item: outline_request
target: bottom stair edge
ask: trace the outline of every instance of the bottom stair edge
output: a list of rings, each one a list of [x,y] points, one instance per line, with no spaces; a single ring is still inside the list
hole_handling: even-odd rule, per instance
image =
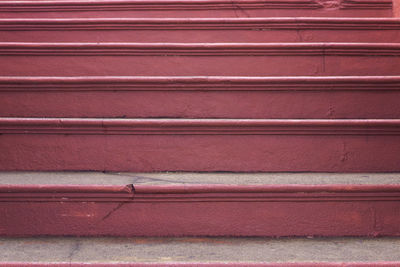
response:
[[[0,224],[0,235],[9,237],[18,236],[154,236],[158,237],[199,236],[242,236],[265,237],[298,236],[400,236],[400,185],[219,185],[150,185],[0,185],[0,214],[3,214]]]

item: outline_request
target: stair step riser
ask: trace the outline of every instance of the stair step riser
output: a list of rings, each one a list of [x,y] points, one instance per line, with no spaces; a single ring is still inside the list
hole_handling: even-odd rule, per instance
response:
[[[5,92],[0,93],[0,116],[7,117],[53,117],[134,118],[164,117],[177,118],[247,118],[254,119],[271,118],[276,119],[283,118],[307,118],[311,119],[326,118],[377,118],[400,118],[400,108],[399,104],[400,92],[297,92],[180,92],[65,92],[36,92],[32,93],[28,91],[15,93]]]
[[[266,42],[400,42],[400,20],[364,19],[344,19],[329,18],[323,19],[301,18],[239,19],[195,19],[190,19],[73,19],[69,20],[57,19],[42,19],[38,20],[28,19],[0,20],[0,30],[2,39],[11,42],[74,42],[78,40],[82,42],[91,42],[95,40],[99,42],[204,42]]]
[[[0,211],[7,216],[0,222],[1,236],[45,236],[50,235],[63,236],[67,235],[78,236],[254,236],[394,236],[400,236],[400,203],[400,191],[397,185],[353,186],[228,186],[191,186],[185,185],[157,186],[135,185],[133,192],[132,187],[116,186],[94,186],[90,187],[80,186],[17,186],[10,185],[1,187],[0,200]]]
[[[0,124],[0,148],[2,152],[0,156],[0,170],[90,170],[113,171],[233,171],[271,171],[356,172],[392,172],[400,171],[399,161],[400,149],[400,124],[398,120],[251,120],[145,120],[61,119],[3,119]]]
[[[393,17],[392,1],[388,0],[376,1],[353,1],[349,0],[330,2],[329,5],[324,5],[322,1],[263,1],[259,0],[251,1],[194,1],[184,0],[182,1],[164,1],[161,3],[153,1],[52,1],[51,2],[45,1],[2,1],[0,4],[0,17],[5,18],[22,17],[31,18],[56,17],[54,18],[67,17],[178,17],[274,17],[278,16],[299,17],[307,17],[311,16],[322,17]]]
[[[7,117],[124,117],[132,118],[165,117],[200,118],[347,118],[400,118],[400,77],[310,77],[306,78],[296,77],[271,78],[217,77],[141,77],[110,77],[76,78],[68,77],[52,78],[44,77],[40,78],[28,77],[11,78],[3,77],[0,81],[0,116]]]
[[[0,43],[0,53],[2,60],[3,76],[82,76],[115,75],[119,76],[142,75],[174,76],[178,75],[193,76],[200,75],[207,76],[211,75],[222,76],[226,75],[235,76],[269,76],[302,75],[310,76],[321,75],[394,75],[399,74],[400,66],[400,44],[371,44],[321,43],[233,44],[205,44],[109,43],[98,44],[94,43],[53,44],[45,43]]]

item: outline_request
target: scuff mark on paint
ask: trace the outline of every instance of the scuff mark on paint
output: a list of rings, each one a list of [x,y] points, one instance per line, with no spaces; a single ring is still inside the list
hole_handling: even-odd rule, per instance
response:
[[[334,10],[339,9],[342,5],[342,0],[317,0],[317,4],[319,4],[323,9]]]

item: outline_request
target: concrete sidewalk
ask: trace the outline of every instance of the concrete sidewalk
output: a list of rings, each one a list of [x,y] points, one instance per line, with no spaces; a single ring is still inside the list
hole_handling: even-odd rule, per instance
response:
[[[164,184],[248,184],[330,184],[400,184],[400,173],[348,173],[344,174],[336,173],[186,173],[175,172],[153,173],[117,173],[89,172],[0,172],[0,184],[71,184],[78,185],[83,184],[114,185],[139,184],[147,184],[151,185]]]
[[[259,238],[72,238],[64,237],[62,238],[32,238],[0,239],[0,256],[1,262],[79,262],[92,263],[96,262],[109,263],[144,262],[157,262],[161,263],[174,262],[251,262],[257,263],[264,262],[365,262],[400,261],[400,238],[376,238],[372,239],[362,238],[318,238],[314,239],[300,238],[283,238],[279,239]]]

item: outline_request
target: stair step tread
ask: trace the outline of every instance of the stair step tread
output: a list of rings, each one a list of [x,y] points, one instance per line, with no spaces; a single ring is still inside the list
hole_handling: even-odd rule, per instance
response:
[[[127,82],[136,83],[167,83],[180,82],[185,83],[189,82],[196,83],[221,83],[225,82],[230,84],[242,82],[255,83],[259,82],[270,83],[276,82],[277,83],[285,82],[292,83],[296,82],[301,83],[329,83],[330,85],[334,85],[338,83],[350,83],[355,86],[361,82],[366,83],[381,83],[385,84],[393,82],[394,83],[400,82],[400,76],[257,76],[259,77],[251,76],[0,76],[0,84],[5,86],[8,84],[14,84],[14,86],[23,85],[27,84],[31,86],[40,83],[50,84],[53,85],[57,83],[69,83],[73,84],[81,82],[94,83],[129,83]],[[179,89],[185,90],[185,87]]]
[[[65,262],[76,263],[142,263],[151,262],[160,264],[175,263],[237,263],[246,266],[246,263],[315,263],[322,262],[327,263],[344,262],[375,263],[378,267],[380,263],[385,266],[398,266],[400,262],[400,238],[282,238],[278,239],[262,238],[75,238],[69,237],[51,238],[0,238],[0,265],[5,262],[53,263]]]
[[[353,185],[379,185],[400,184],[400,173],[356,173],[352,174],[346,173],[201,173],[179,172],[149,173],[101,172],[0,172],[0,185],[10,184],[17,185],[123,185],[132,184],[137,185],[142,184],[147,185],[190,184],[196,184],[257,185],[266,185],[270,184],[283,185],[297,184],[314,185],[344,184]]]

